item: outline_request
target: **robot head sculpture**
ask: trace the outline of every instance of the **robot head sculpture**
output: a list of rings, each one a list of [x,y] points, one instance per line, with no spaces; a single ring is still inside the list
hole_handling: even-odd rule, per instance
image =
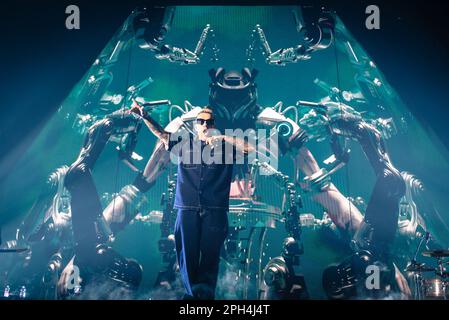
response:
[[[234,70],[226,72],[224,68],[210,69],[209,74],[211,79],[209,95],[209,105],[215,112],[219,128],[240,128],[245,129],[254,125],[252,120],[256,119],[258,109],[257,102],[257,86],[254,81],[258,70],[245,68],[240,72]]]

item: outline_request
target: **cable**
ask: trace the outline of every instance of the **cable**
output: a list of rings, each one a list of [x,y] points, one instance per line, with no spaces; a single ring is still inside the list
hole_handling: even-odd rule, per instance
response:
[[[335,36],[334,38],[334,52],[336,67],[337,85],[339,90],[341,90],[340,74],[338,57],[337,46],[336,44],[337,40]],[[349,171],[349,167],[347,164],[345,169],[346,177],[346,184],[347,188],[346,192],[348,196],[350,192]],[[351,231],[353,229],[352,220],[352,211],[351,202],[348,198],[349,208],[349,225]],[[340,109],[341,116],[343,116],[343,108],[342,108],[340,99],[338,99],[339,111]]]
[[[130,73],[132,57],[133,48],[134,42],[134,38],[132,38],[131,41],[129,50],[128,63],[126,75],[125,90],[125,92],[123,102],[121,109],[122,111],[121,116],[123,121],[126,105],[128,98],[129,92],[128,92]],[[118,190],[118,179],[119,169],[120,157],[117,157],[116,167],[114,181],[114,194],[116,194]],[[116,195],[113,196],[113,202],[112,215],[114,218],[115,214],[115,209]],[[124,135],[122,135],[120,139],[119,146],[119,148],[121,144],[124,137]]]

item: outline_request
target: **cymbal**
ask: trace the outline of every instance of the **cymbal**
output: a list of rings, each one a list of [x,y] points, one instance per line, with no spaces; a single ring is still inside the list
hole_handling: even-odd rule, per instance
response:
[[[423,250],[422,255],[428,257],[433,257],[437,258],[442,257],[449,257],[449,250],[432,250],[428,251],[424,251]]]
[[[423,263],[413,263],[409,265],[403,270],[406,272],[431,272],[435,271],[435,268],[432,268],[427,266]]]

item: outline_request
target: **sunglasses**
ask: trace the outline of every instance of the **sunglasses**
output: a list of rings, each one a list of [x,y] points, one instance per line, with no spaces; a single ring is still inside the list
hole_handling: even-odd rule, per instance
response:
[[[214,125],[214,120],[212,119],[206,119],[208,120],[202,119],[196,119],[197,124],[203,125],[205,123],[209,126]]]

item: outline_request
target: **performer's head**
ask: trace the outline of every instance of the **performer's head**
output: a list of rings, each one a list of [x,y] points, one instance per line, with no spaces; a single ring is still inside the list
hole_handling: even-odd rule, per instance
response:
[[[200,140],[204,140],[208,130],[211,129],[215,128],[215,122],[214,115],[212,110],[206,107],[204,107],[197,116],[195,125],[195,129],[197,132]]]

